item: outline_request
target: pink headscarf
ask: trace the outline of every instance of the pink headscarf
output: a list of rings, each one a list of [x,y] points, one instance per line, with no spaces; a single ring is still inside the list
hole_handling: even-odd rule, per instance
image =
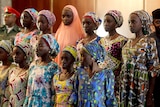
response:
[[[73,14],[73,20],[71,24],[67,26],[66,26],[62,21],[55,35],[55,37],[60,46],[60,51],[61,53],[64,48],[65,47],[69,45],[71,45],[76,46],[76,42],[82,38],[84,37],[84,32],[82,28],[82,26],[77,10],[74,6],[70,5],[67,5],[62,9],[69,8],[72,10]],[[60,64],[60,54],[59,54],[55,61],[59,64]]]
[[[29,13],[30,14],[32,18],[34,23],[36,23],[37,18],[38,14],[38,11],[33,8],[28,8],[23,11],[24,13],[25,11]]]

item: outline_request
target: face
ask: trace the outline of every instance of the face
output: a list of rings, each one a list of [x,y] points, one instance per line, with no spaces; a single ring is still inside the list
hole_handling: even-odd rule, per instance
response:
[[[21,63],[26,60],[26,56],[22,49],[18,47],[14,47],[13,50],[13,58],[15,62],[19,64],[20,63]]]
[[[5,25],[10,26],[12,26],[16,21],[16,16],[12,14],[4,14],[4,21]]]
[[[73,21],[73,13],[71,9],[70,8],[66,8],[62,10],[62,14],[61,18],[62,16],[62,20],[64,24],[65,25],[70,25]]]
[[[93,20],[88,17],[84,17],[82,20],[82,24],[85,31],[87,33],[93,32],[96,28],[96,26],[94,22],[92,21]]]
[[[80,50],[81,57],[80,61],[81,59],[81,65],[85,67],[90,67],[88,66],[92,65],[93,61],[92,63],[92,59],[91,55],[90,55],[83,49]]]
[[[47,25],[49,24],[47,19],[44,15],[40,15],[39,17],[38,15],[37,22],[37,26],[39,30],[44,32],[44,31],[48,30],[49,26]]]
[[[130,31],[133,33],[137,33],[141,31],[142,31],[142,24],[140,18],[135,14],[131,14],[129,18],[129,23]]]
[[[45,57],[48,53],[49,55],[49,51],[50,49],[47,44],[43,38],[40,38],[37,45],[36,53],[38,57]]]
[[[61,60],[62,68],[65,69],[71,68],[71,66],[72,66],[74,62],[74,58],[69,52],[63,51],[61,56]]]
[[[8,59],[8,53],[2,48],[0,48],[0,61],[4,61]]]
[[[107,32],[115,30],[117,28],[117,24],[114,18],[110,15],[105,15],[104,20],[104,28],[106,32],[107,30]]]
[[[31,16],[28,12],[24,11],[21,16],[20,20],[23,27],[28,27],[26,28],[30,27],[33,22],[33,20]]]
[[[154,25],[157,33],[160,34],[160,19],[154,19],[153,21],[153,25]]]

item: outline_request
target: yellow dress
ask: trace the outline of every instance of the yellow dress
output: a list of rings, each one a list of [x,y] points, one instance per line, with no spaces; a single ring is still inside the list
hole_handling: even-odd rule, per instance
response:
[[[54,84],[53,88],[55,91],[55,103],[54,107],[73,107],[73,105],[69,103],[69,99],[71,94],[73,90],[74,77],[74,73],[72,76],[72,77],[66,80],[62,81],[59,80],[59,77],[60,73],[58,73],[54,76],[53,80],[53,84]]]

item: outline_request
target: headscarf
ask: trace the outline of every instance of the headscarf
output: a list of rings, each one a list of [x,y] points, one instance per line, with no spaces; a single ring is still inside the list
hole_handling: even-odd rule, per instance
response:
[[[104,62],[106,54],[106,52],[104,48],[96,41],[94,41],[89,43],[85,45],[84,45],[83,49],[95,59],[97,63],[101,63]]]
[[[33,50],[33,48],[31,44],[24,42],[20,42],[19,44],[15,45],[15,46],[20,48],[25,54],[27,58],[26,60],[27,64],[30,64],[33,60],[34,55]]]
[[[109,15],[113,17],[115,20],[119,28],[120,27],[121,27],[123,23],[123,17],[120,11],[116,10],[110,10],[104,15]]]
[[[88,17],[95,23],[98,28],[102,21],[94,12],[88,12],[86,13],[85,14],[83,17]]]
[[[7,40],[1,40],[0,43],[0,48],[2,48],[7,52],[10,54],[12,53],[12,49],[13,47],[11,41]]]
[[[22,12],[28,12],[31,16],[33,20],[33,21],[35,24],[37,19],[38,13],[38,11],[33,8],[30,8],[26,9]]]
[[[42,37],[46,42],[51,50],[50,51],[51,56],[53,53],[55,58],[56,57],[60,50],[59,44],[58,44],[56,40],[53,36],[54,35],[49,34],[46,34],[42,35]]]
[[[63,50],[64,53],[66,51],[70,53],[74,58],[75,60],[77,57],[77,52],[75,47],[71,46],[66,46]]]
[[[58,29],[55,34],[55,37],[60,46],[60,52],[62,52],[62,51],[66,46],[71,45],[76,46],[77,41],[83,38],[85,34],[84,33],[82,26],[77,10],[74,6],[70,5],[66,5],[63,9],[70,8],[73,13],[73,20],[71,24],[66,26],[66,24],[65,26],[63,22],[62,21]],[[62,53],[60,53],[55,60],[57,63],[58,64],[60,65],[61,56],[60,54]]]
[[[47,19],[50,27],[54,25],[56,21],[56,17],[55,16],[51,11],[47,10],[42,10],[38,13],[38,17],[40,15],[44,15]]]
[[[140,19],[142,23],[143,32],[145,35],[150,33],[151,31],[150,26],[152,22],[151,16],[145,11],[143,10],[138,10],[140,11],[135,11],[130,14],[136,14]]]
[[[153,19],[160,19],[160,8],[157,9],[152,12]]]

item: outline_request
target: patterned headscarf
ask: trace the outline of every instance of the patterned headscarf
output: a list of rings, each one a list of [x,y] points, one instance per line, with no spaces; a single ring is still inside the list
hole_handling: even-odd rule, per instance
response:
[[[31,44],[24,42],[20,42],[19,44],[15,45],[15,47],[19,47],[26,55],[27,59],[26,60],[27,64],[30,64],[33,60],[34,55],[33,50],[33,48]]]
[[[42,38],[46,41],[49,46],[50,50],[51,48],[50,52],[51,56],[53,53],[55,58],[56,57],[60,50],[59,44],[58,43],[54,37],[52,36],[54,35],[49,34],[45,34],[41,36],[43,37]]]
[[[106,54],[106,52],[104,48],[96,41],[92,41],[94,42],[91,42],[84,46],[83,49],[93,57],[96,61],[98,63],[104,62]]]
[[[74,57],[75,60],[77,57],[77,51],[75,47],[71,46],[66,46],[63,50],[63,52],[67,51],[68,52]]]
[[[104,15],[109,15],[113,17],[118,25],[118,27],[122,26],[123,22],[123,17],[120,11],[116,10],[110,10]]]
[[[47,19],[50,27],[54,25],[56,21],[56,17],[55,16],[51,11],[47,10],[42,10],[38,13],[38,17],[40,15],[44,15]]]
[[[0,48],[3,48],[6,52],[11,53],[12,53],[12,46],[13,48],[11,41],[7,40],[1,40],[0,43]]]
[[[33,20],[33,21],[35,24],[38,16],[38,11],[33,8],[29,8],[27,9],[26,9],[22,12],[28,12],[31,16]]]
[[[91,18],[94,23],[95,23],[98,28],[101,23],[103,21],[93,12],[88,12],[82,17],[87,17]]]
[[[151,31],[150,26],[152,22],[151,16],[145,11],[143,10],[138,10],[140,11],[135,11],[130,14],[136,14],[140,19],[142,23],[143,31],[143,32],[145,35],[150,33]]]

